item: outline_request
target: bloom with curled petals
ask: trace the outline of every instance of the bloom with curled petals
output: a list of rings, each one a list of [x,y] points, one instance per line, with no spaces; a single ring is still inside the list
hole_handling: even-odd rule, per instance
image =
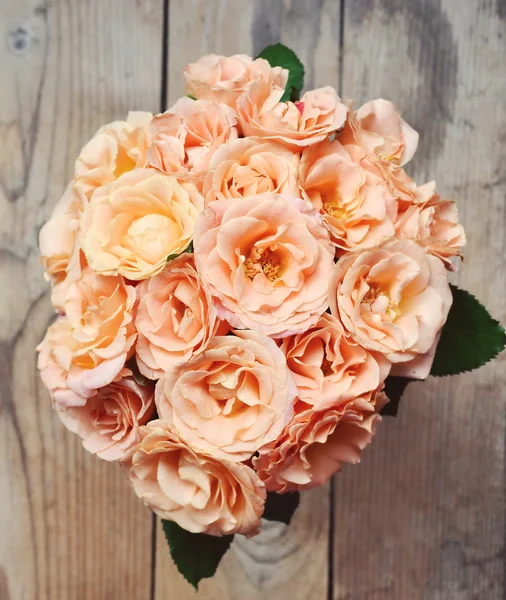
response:
[[[246,55],[235,55],[228,57],[212,54],[201,57],[197,62],[189,64],[183,72],[187,83],[187,92],[198,99],[204,99],[219,103],[224,103],[235,109],[237,100],[251,85],[255,81],[262,80],[270,87],[274,87],[284,90],[288,79],[288,71],[280,67],[273,67],[264,59],[259,58],[253,59]]]
[[[278,195],[266,194],[245,198],[239,202],[232,200],[220,200],[213,202],[206,208],[197,221],[194,244],[197,269],[208,286],[218,308],[218,315],[237,328],[249,328],[271,336],[282,337],[305,330],[315,324],[320,316],[327,308],[326,288],[333,266],[333,249],[319,215],[307,201]]]
[[[370,161],[360,146],[350,144],[344,147],[337,140],[332,142],[328,139],[323,142],[309,147],[303,151],[300,166],[300,185],[305,195],[322,215],[325,223],[329,230],[333,243],[337,246],[339,254],[351,249],[372,247],[395,233],[394,223],[397,213],[397,200],[389,189],[388,183],[383,176],[383,171]]]
[[[95,191],[88,207],[83,214],[81,226],[81,240],[83,249],[89,264],[97,272],[109,275],[118,274],[132,280],[144,279],[163,270],[169,255],[181,253],[191,243],[197,217],[203,206],[203,199],[194,184],[189,182],[180,182],[177,178],[152,169],[138,169],[124,174],[116,181]]]
[[[79,279],[68,286],[63,307],[66,315],[58,319],[48,330],[44,339],[38,347],[39,354],[38,365],[43,382],[50,392],[54,402],[69,406],[82,406],[100,388],[110,383],[120,376],[126,361],[132,353],[136,335],[133,318],[136,299],[135,288],[125,284],[121,278],[101,276],[87,267]]]
[[[255,136],[280,142],[289,147],[295,149],[323,141],[326,137],[342,128],[346,121],[348,109],[341,101],[335,90],[330,86],[309,91],[304,94],[299,102],[279,102],[285,90],[274,89],[263,81],[257,81],[249,89],[239,100],[237,106],[238,118],[245,136]]]
[[[324,313],[317,324],[306,332],[283,339],[281,348],[286,357],[288,367],[297,387],[299,400],[310,406],[315,410],[320,410],[354,400],[378,389],[386,378],[390,369],[390,363],[380,354],[371,352],[363,348],[351,339],[346,337],[344,329],[340,321],[328,313]]]
[[[168,267],[161,273],[143,281],[137,288],[139,299],[135,323],[138,333],[138,338],[136,346],[137,364],[142,374],[151,379],[157,379],[176,364],[187,361],[204,349],[216,333],[221,323],[218,319],[216,309],[195,268],[193,254],[185,253],[169,263]]]
[[[147,112],[130,112],[126,121],[117,121],[106,125],[100,128],[92,139],[83,147],[75,164],[75,172],[74,176],[76,188],[89,198],[95,189],[115,180],[124,173],[145,165],[147,148],[149,143],[148,129],[152,119],[153,115]]]
[[[459,221],[458,209],[454,201],[442,200],[437,193],[427,199],[410,205],[398,215],[396,223],[396,236],[401,239],[410,239],[415,241],[444,262],[450,270],[454,270],[450,261],[451,256],[461,256],[461,249],[466,244],[465,232]]]
[[[277,193],[300,198],[300,192],[297,181],[297,172],[299,161],[299,155],[277,143],[250,138],[243,138],[225,144],[214,153],[209,165],[209,173],[204,181],[203,192],[207,204],[212,201],[219,199],[232,198],[240,198],[265,193]]]
[[[185,144],[186,136],[186,129],[184,128],[182,118],[178,115],[166,112],[161,114],[154,116],[148,128],[149,144],[146,153],[146,164],[141,166],[153,167],[165,173],[174,175],[178,177],[184,177],[188,175],[186,164]]]
[[[360,462],[361,452],[371,441],[374,435],[376,425],[381,419],[378,413],[387,400],[383,392],[373,392],[323,411],[316,411],[310,408],[297,413],[277,440],[261,449],[258,456],[253,459],[254,467],[268,490],[282,493],[313,488],[324,484],[336,473],[341,470],[344,463],[353,464]]]
[[[263,445],[276,439],[292,416],[295,387],[288,370],[284,356],[273,340],[252,331],[235,331],[234,335],[216,336],[205,351],[187,363],[175,367],[159,380],[156,387],[155,400],[159,416],[173,426],[179,435],[196,451],[235,462],[247,460]]]
[[[85,449],[105,460],[112,461],[121,460],[129,449],[139,441],[138,428],[148,422],[154,412],[154,384],[140,385],[131,377],[124,377],[99,389],[96,394],[89,398],[84,406],[74,407],[66,407],[59,404],[55,405],[57,413],[64,424],[68,429],[82,438]]]
[[[175,430],[159,419],[140,428],[141,442],[130,451],[123,464],[135,492],[149,508],[162,518],[175,522],[187,531],[217,536],[239,533],[250,537],[259,533],[266,496],[265,487],[254,471],[246,465],[218,459],[204,454],[197,453],[178,436]]]
[[[433,357],[431,351],[446,320],[452,301],[452,297],[444,264],[436,257],[426,254],[422,248],[410,240],[393,240],[381,246],[367,251],[350,253],[343,256],[334,268],[329,287],[329,302],[332,313],[340,319],[352,338],[365,348],[382,353],[393,363],[406,363],[422,355],[427,355],[427,361],[410,370],[409,376],[422,379],[428,375]],[[395,374],[401,374],[397,368]]]

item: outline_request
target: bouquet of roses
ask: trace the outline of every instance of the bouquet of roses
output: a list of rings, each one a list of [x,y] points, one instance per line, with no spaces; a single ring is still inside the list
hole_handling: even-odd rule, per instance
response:
[[[259,58],[206,56],[184,69],[189,92],[163,114],[132,112],[126,120],[104,125],[80,152],[71,184],[40,233],[40,249],[58,316],[38,348],[40,374],[62,423],[83,439],[84,448],[106,460],[120,462],[136,493],[161,519],[176,565],[193,585],[212,575],[235,533],[254,537],[260,530],[262,517],[288,523],[298,503],[298,492],[327,482],[345,463],[356,464],[384,414],[394,414],[403,390],[411,380],[453,374],[481,366],[505,347],[505,331],[471,295],[449,284],[448,276],[466,241],[455,203],[440,197],[433,181],[419,186],[402,169],[416,151],[418,136],[388,100],[372,100],[356,110],[329,86],[301,93],[304,69],[293,52],[280,44],[266,48]]]

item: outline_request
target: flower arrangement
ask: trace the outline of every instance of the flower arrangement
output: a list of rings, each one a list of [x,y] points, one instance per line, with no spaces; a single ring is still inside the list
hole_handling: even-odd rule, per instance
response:
[[[262,517],[290,523],[300,491],[324,484],[346,464],[356,464],[384,414],[394,414],[408,382],[477,368],[505,348],[505,331],[470,294],[448,283],[448,273],[454,271],[466,239],[454,201],[441,199],[433,182],[418,186],[402,168],[414,155],[419,137],[388,100],[372,100],[356,110],[330,87],[302,92],[304,69],[294,53],[280,44],[267,48],[257,57],[207,55],[184,69],[188,94],[161,115],[137,112],[101,128],[83,148],[75,164],[74,177],[40,234],[40,250],[58,316],[39,346],[38,367],[63,424],[82,438],[84,447],[104,460],[120,462],[136,494],[161,518],[175,563],[192,585],[212,575],[236,533],[251,537],[260,531]]]

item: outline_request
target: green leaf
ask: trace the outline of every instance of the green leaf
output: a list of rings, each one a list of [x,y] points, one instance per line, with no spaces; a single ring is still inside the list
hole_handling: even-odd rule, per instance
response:
[[[300,499],[300,495],[298,492],[282,494],[278,494],[270,491],[267,496],[263,518],[269,520],[282,522],[289,525],[295,512],[299,505]]]
[[[195,101],[196,99],[196,97],[190,94],[187,94],[187,97],[190,98],[190,99]]]
[[[453,303],[449,313],[447,321],[443,328],[440,340],[437,347],[435,357],[430,374],[436,376],[453,375],[478,368],[492,359],[504,349],[506,344],[506,334],[499,322],[492,318],[486,309],[473,295],[451,284]]]
[[[389,402],[381,409],[380,414],[383,416],[397,416],[398,411],[401,398],[408,384],[414,380],[409,378],[392,376],[388,376],[385,382],[385,388],[383,390],[389,399]]]
[[[295,101],[299,99],[301,90],[302,90],[304,81],[304,67],[294,51],[279,42],[278,44],[267,46],[257,57],[267,60],[272,67],[279,66],[288,70],[289,74],[284,94],[280,101],[284,102],[290,100]]]
[[[166,260],[167,263],[175,259],[185,253],[193,253],[194,250],[193,245],[193,240],[192,240],[185,250],[182,251],[182,252],[169,255]]]
[[[234,537],[233,535],[218,537],[202,534],[197,534],[186,531],[174,522],[162,519],[162,525],[172,558],[179,571],[197,591],[199,582],[204,578],[213,577],[221,559],[228,549]]]
[[[126,367],[131,370],[133,378],[138,385],[142,386],[146,386],[151,381],[140,373],[136,360],[135,356],[132,356],[126,363]]]

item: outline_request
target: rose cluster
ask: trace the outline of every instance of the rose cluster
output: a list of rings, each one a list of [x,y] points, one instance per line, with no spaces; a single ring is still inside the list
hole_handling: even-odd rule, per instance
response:
[[[40,249],[58,316],[38,348],[40,373],[63,424],[82,438],[85,447],[105,460],[120,461],[136,492],[155,513],[194,533],[255,535],[259,530],[267,491],[282,493],[322,485],[346,463],[356,463],[373,436],[386,398],[383,389],[388,374],[426,378],[452,301],[447,275],[466,240],[454,202],[439,197],[433,182],[418,186],[402,168],[416,150],[418,135],[386,100],[373,100],[356,110],[330,87],[307,91],[299,101],[282,101],[289,71],[243,55],[228,57],[208,55],[185,69],[188,93],[163,114],[130,113],[127,120],[103,126],[79,153],[72,182],[40,233]]]

